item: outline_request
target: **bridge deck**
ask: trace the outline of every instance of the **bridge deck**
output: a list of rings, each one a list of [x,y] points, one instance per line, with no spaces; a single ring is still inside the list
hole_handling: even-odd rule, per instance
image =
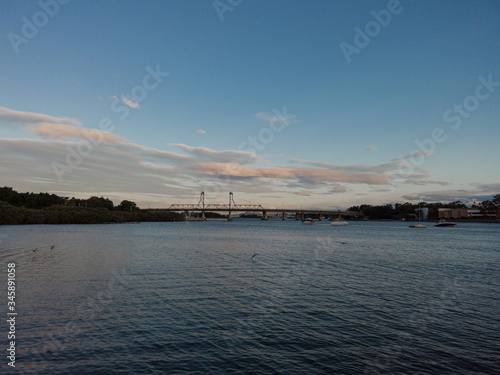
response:
[[[331,210],[305,209],[281,208],[264,208],[260,206],[256,207],[240,206],[231,206],[231,209],[226,205],[217,205],[205,206],[205,208],[195,205],[175,205],[175,207],[156,209],[145,209],[145,211],[157,211],[171,212],[190,211],[195,211],[199,212],[203,211],[208,212],[263,212],[270,213],[274,212],[285,213],[306,213],[311,214],[334,215],[359,216],[358,212]]]

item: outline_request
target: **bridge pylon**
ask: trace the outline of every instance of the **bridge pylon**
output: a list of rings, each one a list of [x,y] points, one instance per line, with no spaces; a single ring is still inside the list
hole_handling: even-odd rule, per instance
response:
[[[199,207],[201,203],[202,211],[202,219],[206,219],[205,214],[205,205],[204,198],[205,194],[203,190],[200,194],[200,198],[198,204]]]
[[[228,221],[230,221],[232,220],[231,209],[231,205],[232,203],[234,207],[236,205],[234,201],[234,197],[232,192],[229,192],[229,202],[228,209],[229,207],[228,214]]]

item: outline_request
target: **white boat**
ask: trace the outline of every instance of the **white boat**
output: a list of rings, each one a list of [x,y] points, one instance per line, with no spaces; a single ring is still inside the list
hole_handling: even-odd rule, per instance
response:
[[[441,227],[449,227],[454,226],[458,223],[455,222],[447,221],[443,219],[441,219],[441,220],[434,225],[434,226]]]
[[[409,228],[425,228],[428,226],[425,224],[420,223],[421,219],[420,214],[421,213],[420,208],[420,204],[419,202],[418,211],[418,215],[419,223],[414,225],[409,225]]]
[[[334,226],[344,226],[350,224],[346,221],[341,220],[340,216],[338,219],[336,219],[332,220],[331,225]]]
[[[310,225],[317,224],[317,221],[316,221],[311,218],[306,218],[306,219],[302,221],[302,224]]]
[[[428,226],[425,224],[416,224],[414,225],[410,225],[409,228],[425,228]]]

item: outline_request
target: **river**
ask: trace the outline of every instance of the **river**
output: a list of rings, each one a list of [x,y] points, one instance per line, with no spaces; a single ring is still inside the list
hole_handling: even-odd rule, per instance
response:
[[[15,369],[6,364],[10,361],[3,356],[2,368],[11,373],[44,374],[476,374],[492,374],[500,369],[500,225],[463,222],[452,228],[409,229],[405,222],[353,222],[343,227],[330,226],[327,221],[308,226],[294,220],[247,220],[99,225],[0,226],[0,258],[4,271],[1,281],[5,297],[7,293],[8,264],[15,263],[15,349]],[[8,325],[6,321],[2,340],[8,350]],[[7,319],[8,301],[4,296],[2,312]]]

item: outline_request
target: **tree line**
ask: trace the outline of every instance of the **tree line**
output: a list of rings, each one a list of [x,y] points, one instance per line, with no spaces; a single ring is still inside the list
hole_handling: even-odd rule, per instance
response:
[[[184,214],[167,212],[151,212],[140,210],[135,202],[124,200],[117,206],[108,198],[93,196],[87,199],[68,198],[46,193],[20,193],[9,187],[0,187],[0,225],[13,224],[84,224],[107,223],[142,222],[184,221]]]

